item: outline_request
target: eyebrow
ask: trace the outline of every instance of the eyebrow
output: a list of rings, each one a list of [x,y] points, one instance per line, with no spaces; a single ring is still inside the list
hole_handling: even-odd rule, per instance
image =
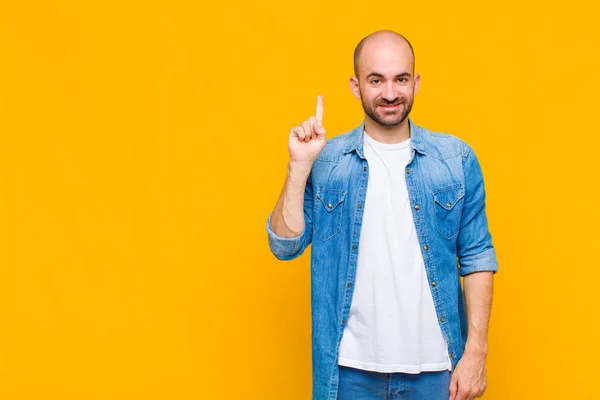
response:
[[[382,74],[377,72],[373,72],[366,76],[366,80],[367,79],[371,77],[378,77],[382,78],[385,76]],[[404,72],[395,76],[395,78],[404,77],[409,77],[412,75],[408,72]]]

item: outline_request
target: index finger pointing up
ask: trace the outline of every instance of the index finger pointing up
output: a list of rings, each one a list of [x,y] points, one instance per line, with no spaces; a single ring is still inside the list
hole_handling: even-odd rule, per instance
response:
[[[322,126],[323,112],[323,100],[321,95],[318,95],[317,100],[316,113],[315,117],[316,115],[317,122],[319,126]]]

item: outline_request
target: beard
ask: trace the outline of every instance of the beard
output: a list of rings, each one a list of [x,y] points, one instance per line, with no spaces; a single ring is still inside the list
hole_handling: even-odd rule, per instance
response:
[[[387,127],[392,127],[400,125],[407,117],[411,111],[413,103],[413,98],[407,99],[403,98],[399,98],[391,102],[381,99],[372,103],[365,103],[364,99],[361,95],[361,103],[364,111],[373,121],[382,126]],[[393,113],[382,112],[378,112],[378,106],[383,105],[392,105],[395,104],[402,104],[403,108],[402,111],[397,111]]]

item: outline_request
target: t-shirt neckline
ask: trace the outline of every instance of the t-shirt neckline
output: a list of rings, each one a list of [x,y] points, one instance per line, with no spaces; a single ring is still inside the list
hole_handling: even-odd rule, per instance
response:
[[[380,142],[368,135],[366,131],[364,133],[364,140],[374,147],[380,150],[396,150],[405,148],[409,146],[411,141],[411,137],[401,142],[391,144]]]

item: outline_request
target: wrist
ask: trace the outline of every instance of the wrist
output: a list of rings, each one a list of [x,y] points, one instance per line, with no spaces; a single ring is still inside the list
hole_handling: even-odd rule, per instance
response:
[[[477,342],[471,342],[467,341],[467,342],[464,353],[466,355],[472,355],[481,357],[485,357],[487,356],[488,348],[487,343]]]
[[[312,162],[301,162],[289,160],[287,171],[289,177],[296,181],[302,181],[306,182],[311,170],[312,166]]]

